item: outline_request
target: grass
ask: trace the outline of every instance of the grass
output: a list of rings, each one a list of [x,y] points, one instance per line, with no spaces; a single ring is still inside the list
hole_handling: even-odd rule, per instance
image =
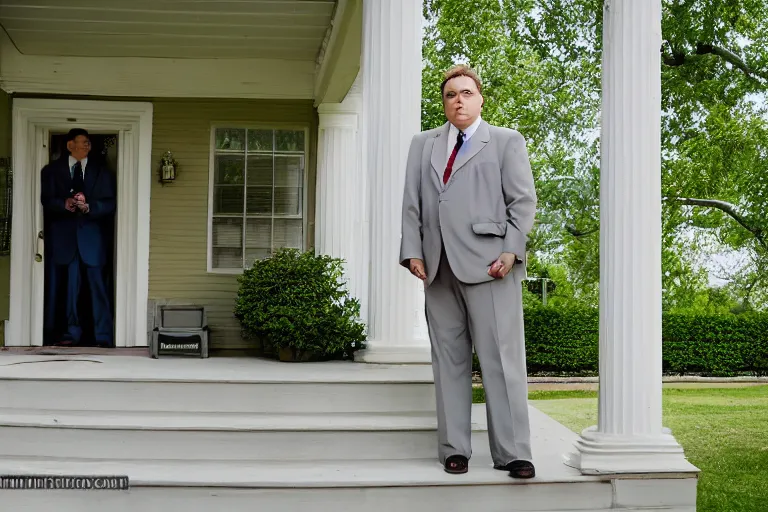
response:
[[[664,425],[670,428],[673,434],[683,447],[689,460],[701,470],[698,492],[697,511],[702,512],[750,512],[768,509],[768,385],[737,388],[663,389]],[[597,423],[597,393],[593,391],[532,391],[529,396],[534,406],[576,432]],[[484,401],[482,389],[475,389],[475,399],[478,403]]]
[[[530,391],[528,396],[530,400],[549,400],[562,399],[585,398],[597,398],[597,394],[595,391],[577,390],[564,390],[562,391]],[[473,390],[473,403],[485,403],[485,398],[484,389],[481,387],[475,387]]]

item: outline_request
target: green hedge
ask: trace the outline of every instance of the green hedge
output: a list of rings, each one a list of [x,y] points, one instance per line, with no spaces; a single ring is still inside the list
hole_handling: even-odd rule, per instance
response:
[[[702,315],[666,314],[663,318],[663,368],[666,373],[698,373],[716,376],[731,376],[741,374],[753,374],[764,375],[768,374],[768,313],[747,313],[736,315]]]
[[[598,369],[598,345],[599,329],[598,310],[590,308],[572,308],[539,307],[525,309],[526,356],[529,374],[547,372],[576,374],[585,373],[596,373]]]
[[[700,315],[665,313],[662,322],[662,344],[663,372],[669,374],[693,374],[709,376],[768,375],[768,313],[749,313],[737,315]],[[598,359],[599,318],[597,309],[575,308],[534,307],[525,309],[525,320],[528,374],[598,374]]]

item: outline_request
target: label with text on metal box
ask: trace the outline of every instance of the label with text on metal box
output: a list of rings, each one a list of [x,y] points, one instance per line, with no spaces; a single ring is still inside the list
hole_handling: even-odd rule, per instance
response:
[[[70,476],[48,475],[0,475],[0,490],[125,490],[129,489],[129,478],[125,476]]]
[[[159,349],[161,353],[164,352],[170,353],[175,352],[183,352],[194,351],[199,352],[201,349],[201,341],[190,341],[172,342],[160,341]]]

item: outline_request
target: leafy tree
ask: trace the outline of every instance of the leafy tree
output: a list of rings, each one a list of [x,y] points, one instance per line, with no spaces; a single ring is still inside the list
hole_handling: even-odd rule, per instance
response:
[[[664,306],[668,309],[688,309],[709,304],[713,294],[701,265],[709,253],[724,248],[740,253],[737,263],[720,270],[720,276],[729,282],[726,293],[745,308],[765,306],[768,284],[768,220],[768,119],[765,100],[768,89],[768,7],[764,1],[664,0],[662,27],[662,157]],[[455,62],[466,62],[478,70],[484,80],[486,104],[483,115],[489,122],[518,129],[527,137],[540,200],[539,221],[530,245],[546,264],[564,264],[577,296],[595,302],[599,275],[599,146],[602,33],[602,1],[591,0],[425,0],[423,128],[430,128],[444,123],[439,93],[440,73]]]

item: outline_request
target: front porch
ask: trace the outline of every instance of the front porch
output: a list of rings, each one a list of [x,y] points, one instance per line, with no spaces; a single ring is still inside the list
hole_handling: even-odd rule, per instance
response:
[[[186,2],[185,21],[166,13],[159,4],[124,2],[117,8],[88,8],[99,2],[79,0],[77,9],[60,8],[48,0],[36,0],[36,5],[0,6],[1,21],[15,20],[10,36],[0,33],[0,86],[11,95],[35,101],[52,94],[71,102],[90,97],[152,103],[151,145],[120,171],[153,183],[136,218],[137,247],[128,252],[142,265],[125,279],[131,299],[121,336],[140,353],[117,357],[81,352],[0,355],[0,474],[128,474],[133,486],[128,492],[0,491],[8,509],[59,510],[159,510],[168,506],[190,510],[294,510],[438,510],[458,508],[531,511],[695,510],[697,472],[661,425],[659,184],[658,25],[660,3],[615,2],[606,14],[604,177],[603,186],[601,388],[599,430],[578,436],[534,409],[531,413],[538,478],[519,483],[490,468],[483,406],[474,409],[475,453],[469,475],[446,476],[435,459],[434,395],[420,284],[396,264],[400,230],[400,203],[408,143],[419,129],[421,92],[421,5],[414,0]],[[231,311],[239,268],[217,264],[214,240],[215,199],[217,150],[230,151],[217,142],[217,125],[224,129],[301,129],[306,134],[302,168],[301,247],[346,259],[350,290],[362,303],[370,340],[360,362],[293,366],[254,359],[150,359],[141,355],[154,304],[183,301],[205,304],[215,310],[218,331],[240,338]],[[33,280],[39,230],[34,229],[36,192],[15,186],[11,289],[23,292]],[[7,345],[38,345],[41,309],[29,295],[12,294]],[[86,12],[95,18],[70,27],[78,34],[97,23],[110,33],[84,36],[64,50],[47,32],[28,27],[29,10],[51,15],[50,24]],[[134,30],[168,31],[190,22],[213,39],[242,39],[238,52],[225,45],[193,46],[165,33],[147,38]],[[155,182],[157,161],[170,147],[182,168],[178,182],[166,187]],[[19,184],[40,169],[15,137],[14,172]],[[246,264],[249,243],[247,198],[235,213],[245,223],[233,259]],[[276,52],[270,38],[256,34],[267,26],[300,49]],[[60,111],[50,122],[69,127],[75,117]],[[103,56],[86,53],[85,43],[105,49]],[[21,40],[24,55],[12,44],[10,37]]]
[[[674,510],[679,512],[695,510],[696,473],[586,476],[562,462],[572,449],[579,436],[531,406],[530,410],[537,478],[519,482],[491,468],[484,405],[476,404],[473,410],[473,457],[468,475],[448,476],[435,458],[435,412],[431,368],[425,365],[374,365],[346,362],[293,365],[258,359],[227,358],[195,359],[76,355],[60,356],[22,355],[5,352],[0,359],[0,475],[128,475],[131,487],[129,491],[86,493],[79,491],[0,491],[2,502],[12,510],[27,506],[37,510],[159,510],[171,507],[193,512],[214,510],[296,510],[312,502],[311,510],[400,510],[437,511],[451,509],[542,511]]]

